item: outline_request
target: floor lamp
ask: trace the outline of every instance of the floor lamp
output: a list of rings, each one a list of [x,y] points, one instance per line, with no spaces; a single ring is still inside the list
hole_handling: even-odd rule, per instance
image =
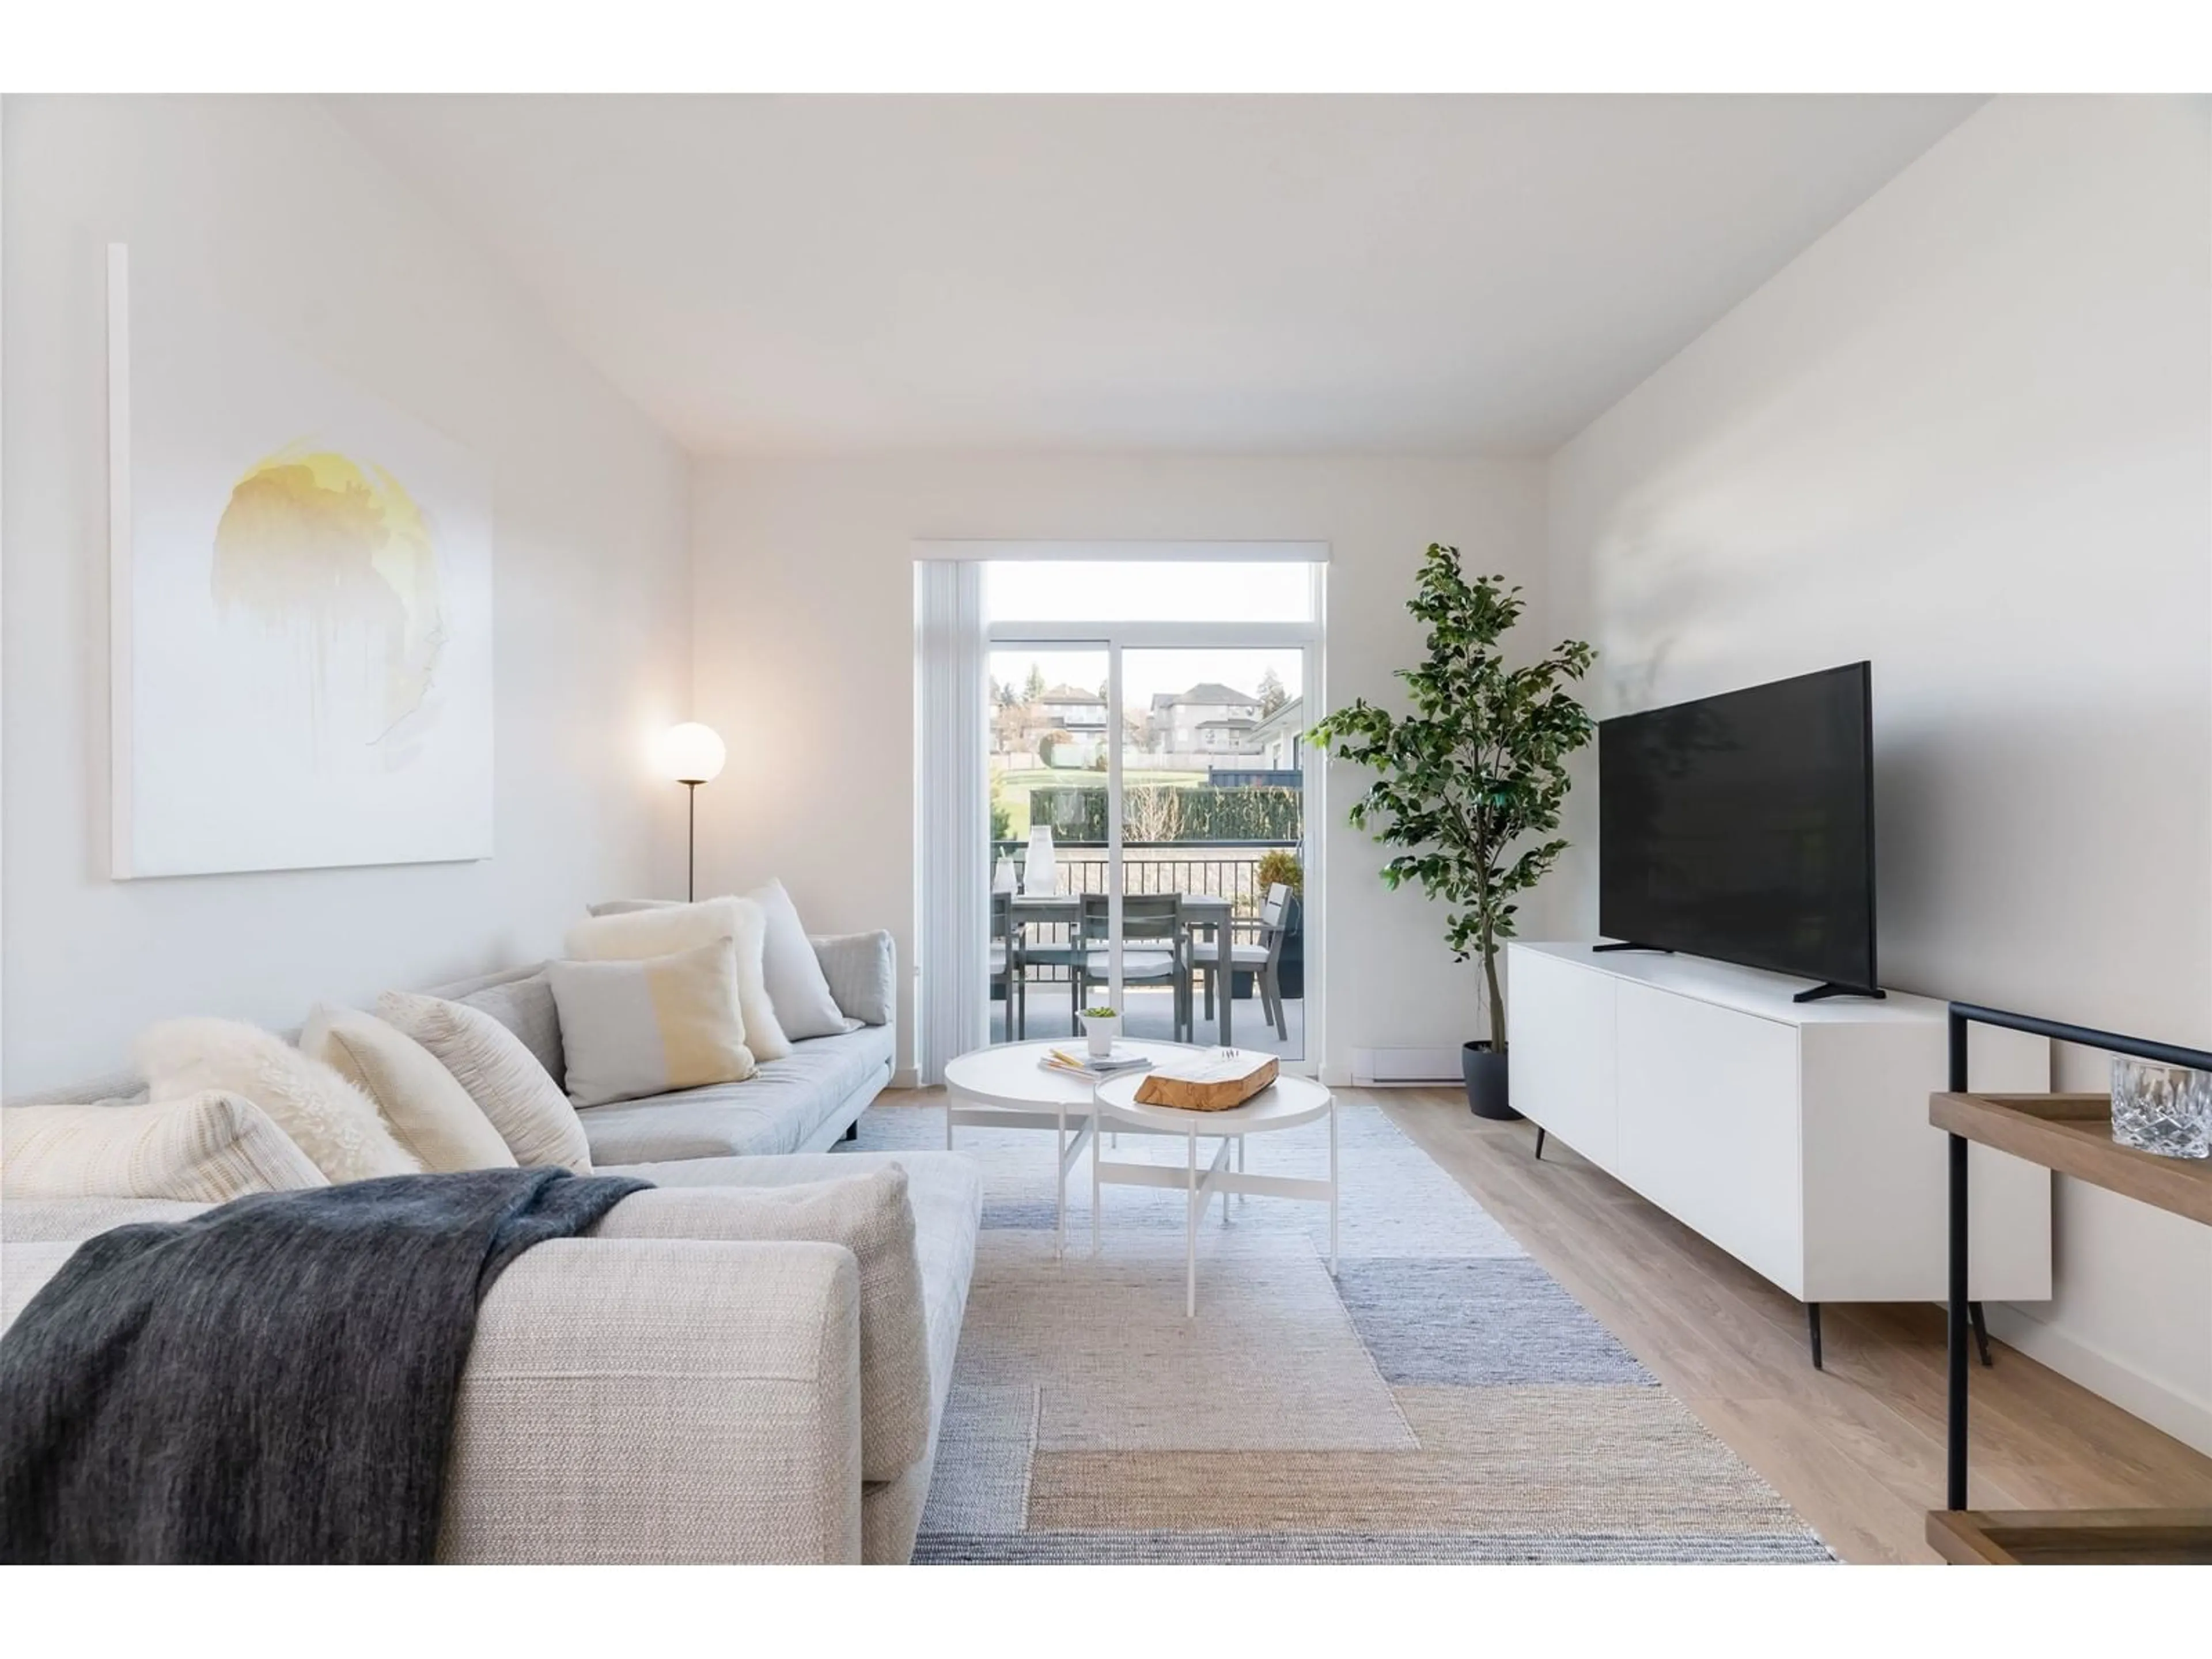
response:
[[[704,724],[685,723],[670,728],[662,739],[662,760],[668,775],[687,787],[687,902],[696,901],[696,793],[697,787],[717,777],[726,761],[726,747],[717,734]]]

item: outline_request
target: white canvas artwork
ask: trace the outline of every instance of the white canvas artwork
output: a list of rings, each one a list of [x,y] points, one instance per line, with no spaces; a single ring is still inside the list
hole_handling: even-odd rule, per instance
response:
[[[114,875],[119,878],[481,859],[492,854],[492,544],[489,481],[461,447],[261,331],[143,270],[134,279],[119,245],[109,253]]]

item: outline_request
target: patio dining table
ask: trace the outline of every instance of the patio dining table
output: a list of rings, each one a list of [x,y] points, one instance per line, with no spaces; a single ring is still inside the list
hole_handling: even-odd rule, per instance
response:
[[[1227,1047],[1232,1043],[1233,956],[1232,900],[1224,896],[1186,893],[1181,896],[1185,920],[1199,928],[1211,927],[1215,933],[1216,959],[1214,966],[1219,1046]],[[1017,921],[1073,925],[1080,919],[1081,895],[1014,895],[1010,907]]]

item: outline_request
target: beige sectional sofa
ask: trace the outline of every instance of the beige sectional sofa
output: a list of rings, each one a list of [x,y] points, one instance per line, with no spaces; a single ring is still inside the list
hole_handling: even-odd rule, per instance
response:
[[[924,1376],[869,1376],[872,1384],[926,1394],[929,1428],[922,1454],[898,1471],[863,1470],[862,1288],[854,1253],[841,1244],[685,1237],[592,1237],[541,1244],[506,1270],[485,1300],[463,1386],[441,1554],[453,1562],[904,1562],[911,1553],[929,1483],[973,1267],[981,1214],[981,1179],[957,1153],[827,1153],[891,1074],[893,963],[888,935],[862,934],[815,941],[835,997],[858,1030],[801,1042],[750,1080],[581,1112],[596,1166],[669,1187],[743,1189],[819,1182],[896,1163],[905,1173],[921,1279]],[[182,1218],[205,1206],[122,1200],[12,1200],[4,1206],[4,1320],[14,1316],[84,1237],[130,1220]],[[556,1066],[557,1026],[526,967],[432,992],[487,1009]],[[37,1097],[46,1102],[128,1097],[135,1081],[112,1078]],[[618,1206],[599,1231],[626,1233],[625,1212],[656,1196],[647,1193]],[[701,1232],[714,1233],[714,1206],[748,1201],[735,1190],[709,1200]]]

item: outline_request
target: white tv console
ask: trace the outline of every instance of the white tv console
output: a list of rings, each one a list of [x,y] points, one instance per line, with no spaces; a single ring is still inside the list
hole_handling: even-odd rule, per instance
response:
[[[1687,957],[1629,951],[1595,955],[1591,943],[1512,943],[1507,955],[1511,1103],[1547,1137],[1553,1137],[1806,1304],[1814,1364],[1820,1365],[1821,1302],[1943,1301],[1947,1296],[1946,1138],[1929,1124],[1928,1097],[1947,1084],[1946,1006],[1921,997],[1792,1002],[1805,981]],[[2038,1301],[2051,1296],[2051,1180],[2049,1171],[1978,1146],[1972,1149],[1971,1282],[1978,1336],[1982,1300]],[[2049,1089],[2048,1043],[1979,1025],[1972,1030],[1973,1084],[1988,1091],[2038,1092]]]

